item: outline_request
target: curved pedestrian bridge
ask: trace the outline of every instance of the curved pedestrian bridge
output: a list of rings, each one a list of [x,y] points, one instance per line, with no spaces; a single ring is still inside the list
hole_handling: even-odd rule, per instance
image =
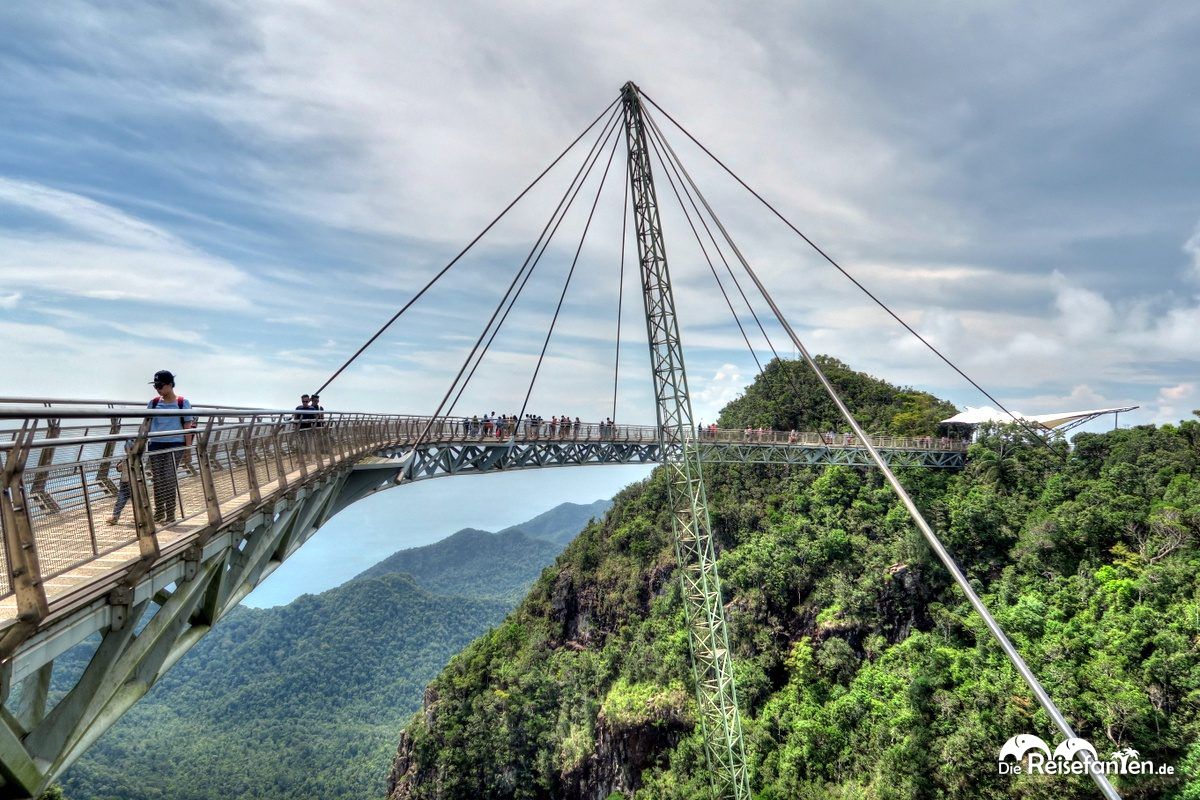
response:
[[[342,508],[380,490],[427,478],[525,469],[612,464],[652,464],[664,459],[657,427],[592,423],[495,425],[456,418],[326,412],[303,428],[292,411],[210,407],[153,410],[106,401],[0,400],[0,506],[7,569],[0,578],[0,644],[6,724],[0,726],[0,797],[25,797],[45,786],[133,703],[211,627]],[[863,443],[846,434],[747,430],[705,430],[685,443],[710,463],[871,466]],[[947,439],[874,437],[872,443],[891,465],[953,469],[964,464],[965,444]],[[70,693],[49,710],[46,694],[54,658],[99,632],[104,637],[84,676]],[[199,422],[189,445],[149,453],[151,416],[196,416]],[[109,524],[123,482],[130,499],[120,519]]]

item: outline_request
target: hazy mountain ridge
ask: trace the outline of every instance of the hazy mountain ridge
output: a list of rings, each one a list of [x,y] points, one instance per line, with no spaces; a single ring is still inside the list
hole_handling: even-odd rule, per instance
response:
[[[424,687],[453,654],[501,620],[562,546],[527,535],[515,526],[497,534],[467,528],[434,544],[396,553],[339,587],[269,609],[239,607],[228,615],[66,773],[62,783],[70,800],[261,800],[289,797],[356,800],[383,796],[386,770],[400,725],[420,704]],[[597,505],[568,504],[540,515],[538,529],[560,536],[575,519],[581,528]],[[90,653],[80,648],[56,664],[57,691],[65,691],[67,677],[82,670]]]

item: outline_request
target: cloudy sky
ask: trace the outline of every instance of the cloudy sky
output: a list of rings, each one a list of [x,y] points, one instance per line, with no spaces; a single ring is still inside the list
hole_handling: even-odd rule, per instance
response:
[[[6,365],[2,394],[142,398],[154,370],[172,368],[192,401],[283,406],[322,380],[470,239],[632,79],[843,264],[1001,399],[1025,412],[1140,403],[1127,422],[1178,420],[1200,405],[1200,110],[1192,98],[1200,68],[1200,13],[1192,3],[1095,3],[1055,9],[1044,4],[788,3],[424,3],[308,0],[288,3],[4,4],[0,9],[0,328]],[[584,155],[580,148],[325,394],[327,407],[430,412],[440,397]],[[964,406],[985,402],[668,127],[668,136],[808,344],[868,371],[941,394]],[[619,150],[529,408],[596,418],[610,413],[622,210]],[[707,420],[753,376],[754,366],[681,216],[667,207],[664,222],[698,417]],[[460,406],[466,413],[518,409],[596,189],[594,179],[567,219]],[[619,414],[626,421],[652,421],[635,270],[629,269]]]

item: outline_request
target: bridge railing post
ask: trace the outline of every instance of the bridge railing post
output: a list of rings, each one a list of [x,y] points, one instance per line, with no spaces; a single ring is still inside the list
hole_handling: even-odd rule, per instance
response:
[[[146,454],[151,421],[148,416],[141,424],[132,444],[126,451],[126,467],[131,489],[131,498],[135,523],[135,528],[141,556],[145,561],[157,558],[160,552],[156,534],[154,514],[151,503],[144,458]]]
[[[49,468],[53,463],[56,448],[52,446],[41,446],[39,450],[38,462],[34,480],[30,489],[30,493],[47,513],[57,513],[60,509],[59,505],[47,488]],[[61,420],[54,418],[46,419],[47,427],[46,440],[58,439],[61,429]]]
[[[13,448],[8,451],[0,477],[0,525],[3,529],[8,588],[14,592],[17,605],[19,627],[26,629],[12,642],[7,634],[0,642],[0,657],[6,657],[10,651],[36,623],[48,615],[48,604],[39,563],[36,543],[29,514],[28,499],[24,484],[25,466],[30,453],[36,428],[36,421],[26,421],[14,437]]]
[[[252,415],[248,425],[243,425],[241,433],[242,444],[246,466],[247,481],[252,501],[256,505],[261,502],[261,490],[255,462],[256,458],[255,452],[256,446],[253,436],[258,417]]]
[[[271,421],[271,440],[274,453],[277,475],[277,487],[282,492],[286,492],[288,488],[287,469],[284,462],[282,442],[282,435],[284,415],[278,415]]]
[[[213,472],[213,460],[210,445],[211,435],[214,422],[214,417],[209,417],[202,432],[196,438],[196,452],[197,466],[200,476],[208,523],[215,525],[221,522],[221,512]]]
[[[104,491],[114,497],[118,492],[118,488],[109,476],[112,466],[117,442],[113,440],[105,443],[101,458],[101,463],[96,472],[95,479],[97,483],[103,487]],[[122,423],[120,417],[110,417],[109,436],[115,436],[121,433]]]

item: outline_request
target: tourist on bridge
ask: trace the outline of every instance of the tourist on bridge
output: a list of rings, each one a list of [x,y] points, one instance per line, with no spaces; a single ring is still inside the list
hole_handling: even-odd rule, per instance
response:
[[[293,415],[293,421],[297,429],[304,430],[312,427],[315,423],[315,415],[311,413],[313,407],[311,401],[310,395],[304,393],[301,397],[301,404],[294,409],[297,413]]]
[[[106,521],[109,526],[117,525],[124,508],[131,496],[131,486],[128,479],[128,467],[127,458],[122,458],[116,462],[116,467],[119,477],[118,491],[114,507],[111,515]],[[128,442],[124,447],[128,451]]]
[[[197,417],[188,415],[168,416],[152,417],[149,431],[152,437],[147,445],[154,491],[155,509],[155,521],[167,524],[174,522],[178,498],[177,467],[181,462],[186,463],[190,458],[190,451],[183,449],[191,445],[192,433],[184,433],[196,427]],[[175,394],[175,377],[169,370],[159,370],[151,382],[159,395],[148,402],[147,407],[152,410],[191,409],[191,404],[186,399]]]
[[[319,394],[313,394],[311,397],[311,407],[314,411],[323,412],[324,408],[320,404],[320,398]],[[313,421],[313,427],[322,427],[324,423],[324,417],[323,413],[314,414]]]

